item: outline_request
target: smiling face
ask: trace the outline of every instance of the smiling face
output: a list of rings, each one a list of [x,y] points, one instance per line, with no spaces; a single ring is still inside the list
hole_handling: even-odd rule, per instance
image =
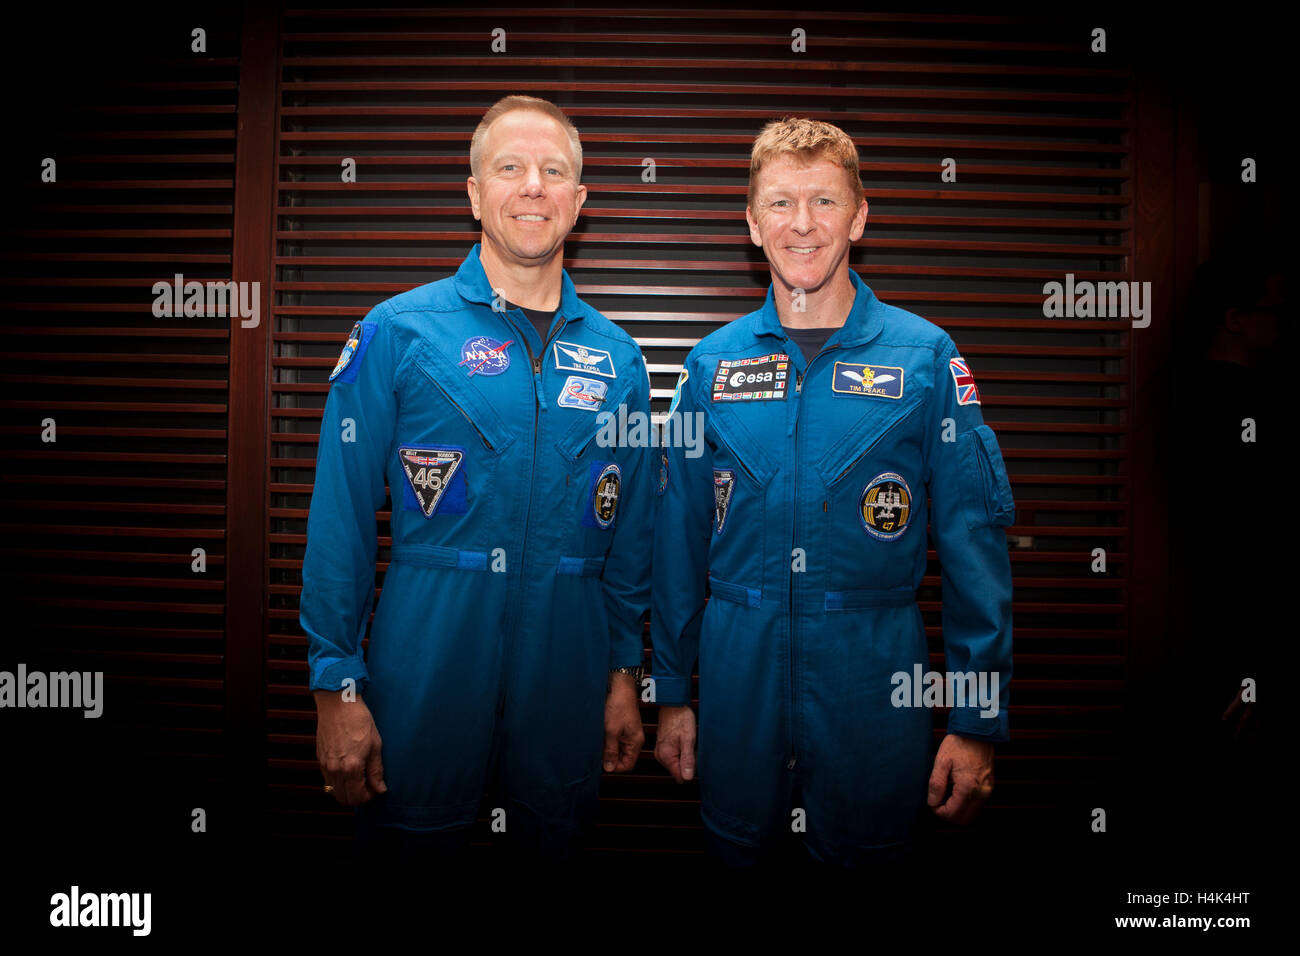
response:
[[[479,177],[470,176],[467,183],[473,214],[482,224],[484,247],[502,261],[523,265],[544,263],[560,250],[587,196],[586,187],[578,184],[570,141],[563,127],[551,117],[535,110],[516,109],[501,116],[487,129]]]
[[[868,208],[865,199],[855,205],[849,174],[844,168],[826,159],[805,160],[794,154],[784,154],[764,165],[757,175],[753,204],[745,209],[752,241],[763,249],[771,267],[774,281],[781,284],[786,295],[796,288],[811,294],[821,290],[838,277],[848,282],[848,249],[863,234]]]

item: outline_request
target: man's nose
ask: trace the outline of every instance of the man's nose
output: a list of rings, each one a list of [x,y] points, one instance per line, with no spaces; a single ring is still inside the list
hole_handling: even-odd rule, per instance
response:
[[[804,236],[815,227],[815,219],[807,203],[798,203],[796,209],[794,218],[791,225],[794,230]]]
[[[521,183],[521,191],[524,195],[533,196],[541,195],[544,191],[544,182],[540,167],[536,166],[529,166],[525,175]]]

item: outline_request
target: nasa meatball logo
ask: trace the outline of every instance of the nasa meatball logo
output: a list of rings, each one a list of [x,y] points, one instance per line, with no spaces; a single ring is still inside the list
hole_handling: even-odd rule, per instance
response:
[[[859,515],[865,530],[875,538],[886,541],[893,540],[902,535],[908,526],[912,505],[912,497],[909,486],[903,477],[895,473],[886,472],[874,477],[864,488],[859,502]]]
[[[592,495],[592,510],[597,526],[603,529],[609,527],[613,523],[618,504],[621,487],[621,472],[616,464],[611,463],[603,468],[596,480]]]
[[[492,376],[502,374],[509,368],[510,362],[508,347],[513,344],[513,340],[503,343],[489,336],[475,336],[466,340],[462,346],[462,360],[458,364],[466,369],[468,375],[472,377],[477,374]]]

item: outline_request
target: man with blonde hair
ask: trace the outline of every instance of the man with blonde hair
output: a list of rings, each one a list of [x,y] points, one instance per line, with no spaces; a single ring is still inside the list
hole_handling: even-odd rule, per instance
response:
[[[594,807],[601,771],[631,770],[644,740],[638,711],[643,615],[649,601],[648,539],[654,502],[644,447],[610,447],[598,440],[598,410],[624,405],[648,415],[649,375],[636,341],[579,298],[563,264],[564,243],[586,198],[578,133],[557,106],[534,97],[510,96],[491,107],[473,134],[467,194],[483,234],[454,275],[385,300],[354,326],[333,372],[323,415],[304,561],[300,620],[308,638],[309,681],[318,707],[317,748],[327,793],[358,809],[363,846],[463,848],[486,786],[500,793],[502,805],[491,808],[492,833],[545,856],[567,856]],[[365,659],[361,649],[374,592],[377,511],[385,501],[385,477],[392,494],[392,554]]]
[[[803,846],[818,860],[852,867],[906,851],[915,821],[927,802],[941,819],[969,820],[992,789],[992,742],[1006,740],[1011,654],[1011,579],[1004,528],[1011,523],[1014,505],[999,446],[981,417],[979,393],[968,365],[942,328],[878,299],[849,266],[849,247],[862,236],[868,211],[853,140],[830,123],[787,118],[767,125],[753,144],[746,216],[752,240],[768,258],[771,281],[764,306],[705,337],[686,356],[669,415],[704,415],[707,454],[693,459],[669,447],[656,533],[652,613],[653,670],[660,713],[655,755],[679,782],[698,777],[709,846],[726,862],[741,865],[761,860],[783,832],[804,833]],[[927,491],[934,544],[942,565],[945,675],[928,674],[927,637],[914,594],[926,570]],[[931,706],[952,706],[947,735],[930,761]],[[690,675],[699,656],[699,754]]]

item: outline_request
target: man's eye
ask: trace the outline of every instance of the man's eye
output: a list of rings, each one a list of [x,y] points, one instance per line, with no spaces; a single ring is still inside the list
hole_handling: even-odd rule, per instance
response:
[[[788,200],[776,200],[771,203],[772,206],[781,206],[788,205]]]
[[[511,171],[516,168],[516,164],[504,164],[502,168],[505,171]]]
[[[560,170],[552,167],[547,169],[547,173],[552,173],[560,176]]]

